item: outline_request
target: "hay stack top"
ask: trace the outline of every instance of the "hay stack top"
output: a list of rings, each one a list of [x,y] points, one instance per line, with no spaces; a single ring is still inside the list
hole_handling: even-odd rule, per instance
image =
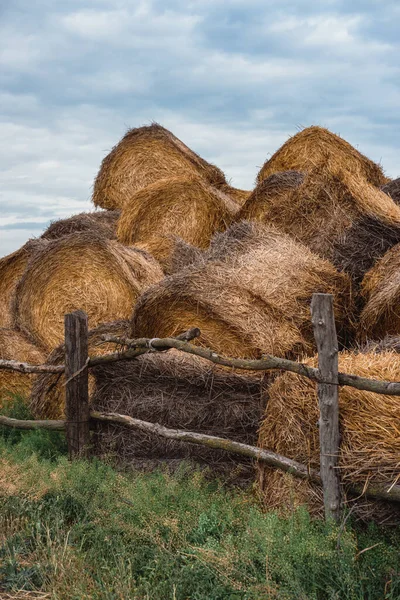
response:
[[[258,186],[237,217],[243,215],[273,225],[308,246],[311,250],[332,261],[338,268],[347,271],[355,280],[360,281],[365,273],[384,252],[400,241],[400,207],[386,194],[367,182],[363,176],[350,174],[347,170],[332,175],[325,163],[308,171],[301,183],[299,175],[280,173],[272,175]]]
[[[296,354],[313,349],[313,338],[309,314],[309,305],[312,293],[317,291],[335,294],[335,313],[339,323],[348,322],[351,301],[350,282],[346,275],[338,273],[331,264],[315,255],[304,246],[273,228],[254,222],[242,222],[233,226],[230,230],[215,237],[208,253],[183,270],[165,279],[145,292],[139,300],[133,316],[132,336],[156,337],[173,336],[192,327],[200,327],[202,334],[199,342],[222,354],[230,356],[254,358],[265,352],[277,355]]]
[[[170,259],[174,246],[173,236],[178,236],[188,243],[203,249],[207,248],[213,234],[228,227],[239,207],[226,194],[209,185],[197,176],[190,178],[184,177],[158,181],[135,193],[123,207],[117,230],[118,241],[126,245],[133,245],[146,249],[156,257],[168,272],[170,265]]]
[[[18,286],[16,296],[16,324],[47,350],[51,350],[64,339],[64,314],[81,308],[88,314],[90,326],[94,327],[100,323],[129,317],[137,297],[148,286],[159,280],[163,275],[159,264],[148,254],[137,249],[124,247],[116,241],[107,239],[94,232],[82,232],[68,235],[48,243],[44,249],[36,254],[29,263]]]
[[[257,177],[257,182],[259,183],[274,173],[280,171],[294,170],[299,171],[306,171],[324,164],[331,174],[335,175],[344,170],[354,175],[360,176],[373,185],[378,186],[385,184],[389,180],[385,176],[381,167],[362,154],[346,141],[328,130],[317,126],[312,126],[301,131],[289,139],[262,167]]]
[[[120,211],[109,211],[99,211],[88,213],[82,213],[66,219],[62,219],[52,222],[42,235],[41,238],[50,240],[57,239],[65,235],[78,232],[89,231],[96,231],[104,237],[112,239],[116,237],[116,232],[117,222],[120,215]]]
[[[196,174],[212,185],[219,187],[228,185],[224,175],[220,169],[204,160],[170,132],[159,124],[152,125],[129,130],[121,140],[103,160],[94,184],[93,201],[95,205],[108,209],[117,209],[122,207],[127,199],[131,197],[134,192],[156,181],[176,176],[192,176]]]

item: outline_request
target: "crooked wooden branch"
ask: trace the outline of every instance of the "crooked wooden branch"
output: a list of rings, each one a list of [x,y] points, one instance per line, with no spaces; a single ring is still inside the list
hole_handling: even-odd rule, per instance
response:
[[[65,430],[66,426],[64,420],[23,420],[7,417],[0,414],[0,425],[2,425],[17,429],[28,430],[42,429],[53,430]]]
[[[9,370],[18,372],[26,374],[35,373],[63,373],[65,369],[64,365],[49,365],[45,364],[39,365],[33,365],[26,363],[14,360],[10,360],[0,359],[0,369],[5,370]]]
[[[321,484],[321,478],[319,472],[315,470],[310,470],[304,465],[293,460],[268,450],[218,437],[177,429],[170,429],[155,423],[151,423],[116,413],[102,413],[92,410],[90,414],[91,419],[105,422],[121,424],[166,438],[222,450],[257,460],[270,466],[290,473],[296,477],[309,480]],[[351,493],[362,496],[387,500],[400,503],[400,485],[370,484],[365,490],[362,486],[352,485],[348,487]],[[0,416],[0,424],[19,429],[41,429],[62,430],[66,428],[65,421],[29,421]]]
[[[148,352],[163,350],[167,348],[172,348],[201,357],[215,364],[243,370],[281,370],[290,371],[310,379],[318,383],[328,383],[321,377],[319,369],[294,361],[265,354],[262,359],[250,359],[230,358],[222,356],[210,349],[194,345],[176,338],[156,338],[151,340],[147,338],[134,339],[122,338],[106,334],[101,337],[106,342],[112,342],[129,348],[124,352],[96,357],[90,360],[89,366],[94,366],[120,360],[127,360]],[[389,395],[400,395],[400,382],[381,381],[339,372],[338,377],[338,386],[348,386],[363,390]]]
[[[183,339],[173,338],[141,338],[136,340],[116,337],[111,335],[102,335],[103,342],[111,342],[128,348],[127,350],[90,358],[87,367],[92,367],[115,362],[133,359],[143,354],[153,351],[164,351],[172,348],[201,357],[215,364],[243,370],[281,370],[290,371],[310,379],[318,383],[326,383],[320,375],[319,370],[308,365],[287,359],[266,355],[261,359],[252,360],[224,357],[207,348],[196,346]],[[400,396],[400,382],[381,381],[339,372],[338,377],[338,386],[348,386],[358,389],[388,395]],[[34,365],[12,360],[0,360],[0,369],[10,370],[25,373],[64,373],[65,365]],[[199,331],[197,328],[189,331]]]
[[[317,471],[310,470],[302,464],[271,451],[227,439],[206,434],[177,429],[173,429],[167,428],[157,423],[148,422],[128,416],[115,413],[102,413],[95,411],[91,411],[90,415],[92,419],[122,424],[129,427],[166,438],[209,447],[215,449],[220,449],[264,462],[270,466],[277,468],[290,473],[299,478],[306,479],[316,482],[321,482],[320,477]]]

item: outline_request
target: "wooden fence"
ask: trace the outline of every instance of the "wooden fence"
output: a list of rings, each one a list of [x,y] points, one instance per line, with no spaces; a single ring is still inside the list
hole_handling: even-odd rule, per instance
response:
[[[90,428],[93,421],[120,423],[131,428],[144,431],[167,438],[218,449],[255,459],[277,469],[289,472],[294,476],[322,484],[326,519],[339,520],[341,511],[340,482],[338,465],[340,445],[338,396],[340,386],[349,386],[362,390],[396,396],[400,396],[400,382],[379,381],[338,372],[338,347],[333,308],[333,297],[328,294],[313,294],[311,312],[314,335],[318,352],[318,369],[298,362],[266,355],[260,360],[251,360],[223,357],[209,349],[189,343],[201,334],[196,327],[175,338],[137,339],[133,340],[104,335],[102,339],[128,348],[124,351],[88,358],[88,317],[81,310],[65,315],[65,365],[32,365],[11,360],[0,360],[0,368],[23,373],[65,373],[66,401],[66,420],[18,420],[0,415],[0,424],[21,429],[42,429],[65,430],[70,458],[90,456]],[[219,437],[166,427],[115,413],[102,413],[90,410],[88,386],[88,368],[117,361],[130,360],[144,353],[166,351],[171,348],[199,356],[216,364],[247,370],[268,370],[277,369],[291,371],[315,381],[317,385],[320,413],[319,426],[320,448],[320,471],[310,470],[307,466],[271,451]],[[370,486],[365,490],[357,486],[350,486],[350,490],[357,494],[400,502],[400,485],[385,486],[376,484]]]

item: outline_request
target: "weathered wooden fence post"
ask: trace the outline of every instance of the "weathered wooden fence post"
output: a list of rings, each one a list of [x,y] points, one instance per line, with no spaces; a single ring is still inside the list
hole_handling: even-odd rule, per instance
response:
[[[87,366],[88,356],[88,316],[82,311],[77,311],[65,315],[65,359],[66,403],[66,435],[70,459],[78,457],[88,457],[90,440],[89,421],[88,370]]]
[[[338,344],[334,317],[333,298],[331,294],[318,294],[313,294],[311,305],[312,322],[318,353],[318,366],[320,375],[324,382],[317,385],[320,412],[319,427],[320,451],[320,471],[323,487],[325,518],[338,521],[340,517],[341,500],[340,495],[340,480],[338,467],[340,441],[339,426],[339,407],[338,400],[339,396],[338,377]]]

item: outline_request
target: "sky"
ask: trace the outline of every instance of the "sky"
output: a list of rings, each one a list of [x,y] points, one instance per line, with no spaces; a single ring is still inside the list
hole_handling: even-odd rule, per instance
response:
[[[39,236],[51,220],[94,209],[91,203],[92,184],[102,160],[128,129],[158,121],[206,159],[220,166],[234,186],[251,190],[259,167],[278,147],[301,128],[315,124],[330,128],[384,167],[390,178],[400,176],[400,37],[400,3],[396,0],[320,0],[163,0],[34,0],[0,0],[0,257],[16,249],[32,237]]]

